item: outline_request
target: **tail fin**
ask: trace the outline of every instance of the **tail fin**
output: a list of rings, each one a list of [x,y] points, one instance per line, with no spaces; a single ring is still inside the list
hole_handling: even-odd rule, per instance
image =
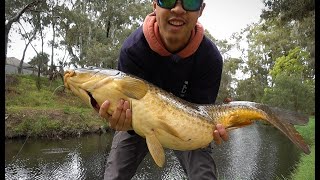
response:
[[[305,142],[303,138],[290,122],[290,121],[295,122],[308,122],[308,117],[304,115],[300,114],[296,112],[290,111],[272,107],[270,107],[266,105],[261,104],[257,104],[257,107],[268,114],[269,118],[267,119],[266,120],[276,127],[281,131],[295,144],[307,154],[310,154],[310,150],[308,146]]]
[[[308,122],[308,117],[300,114],[299,113],[272,107],[262,104],[251,102],[239,101],[235,101],[227,104],[212,106],[207,106],[208,113],[211,118],[216,120],[216,123],[222,123],[226,128],[231,127],[231,129],[236,128],[242,127],[251,124],[255,120],[264,120],[268,122],[274,126],[282,132],[297,146],[305,152],[303,153],[310,154],[310,150],[308,145],[305,142],[303,138],[290,122]]]
[[[270,113],[276,114],[279,119],[281,119],[281,121],[285,121],[291,124],[296,125],[304,125],[308,124],[309,120],[308,116],[302,114],[297,112],[291,111],[288,110],[275,107],[271,107],[263,104],[253,102],[245,101],[233,101],[235,102],[230,102],[230,104],[235,105],[239,105],[239,106],[243,105],[247,106],[255,107],[262,110],[266,109],[270,109]]]

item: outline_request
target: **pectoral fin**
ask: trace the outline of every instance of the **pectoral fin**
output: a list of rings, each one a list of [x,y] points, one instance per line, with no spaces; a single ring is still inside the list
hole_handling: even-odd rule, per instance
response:
[[[129,77],[125,77],[120,79],[115,79],[115,83],[117,84],[117,88],[127,96],[131,98],[138,99],[142,99],[140,98],[144,97],[148,90],[148,85],[144,82],[141,80],[135,78]]]
[[[147,146],[151,155],[155,162],[159,167],[163,167],[165,160],[165,153],[163,148],[161,144],[153,132],[152,134],[146,135],[146,140]]]

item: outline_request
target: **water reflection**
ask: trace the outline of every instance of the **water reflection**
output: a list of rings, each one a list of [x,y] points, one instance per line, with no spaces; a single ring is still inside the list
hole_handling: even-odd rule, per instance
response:
[[[25,144],[23,140],[6,140],[5,145],[5,179],[11,179],[86,179],[103,179],[104,166],[110,147],[112,135],[108,134],[104,134],[100,136],[95,135],[59,140],[42,140],[28,139]],[[227,179],[275,179],[275,177],[288,176],[298,158],[300,152],[283,134],[272,127],[264,125],[254,125],[248,127],[235,130],[230,132],[230,137],[229,141],[218,146],[213,145],[213,156],[217,164],[219,175],[222,180]],[[157,167],[149,154],[140,165],[133,180],[168,180],[177,179],[175,180],[187,179],[187,178],[172,150],[166,150],[166,166],[162,168]],[[18,153],[23,144],[23,148],[19,154]]]
[[[235,130],[231,132],[229,141],[219,146],[215,146],[213,156],[217,164],[219,172],[219,176],[223,179],[251,179],[266,180],[275,179],[276,176],[281,177],[281,176],[288,177],[293,169],[294,165],[298,159],[300,151],[282,133],[273,127],[261,124],[255,124],[255,125]]]
[[[6,141],[5,154],[5,175],[6,179],[60,179],[97,179],[101,178],[104,171],[104,165],[107,152],[110,148],[109,145],[111,141],[111,134],[106,134],[102,136],[87,136],[79,138],[66,139],[62,140],[39,140],[31,139],[27,140],[21,152],[14,158],[19,151],[24,142],[21,140],[10,140]]]
[[[147,155],[144,160],[140,165],[135,175],[132,179],[135,180],[176,180],[187,179],[187,178],[178,160],[174,154],[173,150],[168,150],[164,153],[166,153],[166,166],[162,168],[160,168],[154,163],[152,158],[150,154]]]

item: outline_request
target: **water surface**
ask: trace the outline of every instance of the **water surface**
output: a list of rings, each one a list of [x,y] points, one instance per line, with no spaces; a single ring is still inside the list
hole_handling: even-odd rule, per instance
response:
[[[6,140],[5,145],[5,178],[9,180],[22,179],[20,180],[35,179],[65,180],[72,179],[103,179],[104,165],[109,152],[112,138],[112,134],[109,133],[100,135],[90,135],[77,138],[71,138],[59,140],[38,139]],[[251,126],[231,131],[229,135],[231,139],[219,146],[213,145],[213,156],[217,165],[220,179],[224,179],[228,180],[239,179],[269,180],[278,177],[288,177],[299,157],[300,151],[279,131],[272,127],[266,125],[256,124]],[[171,150],[166,150],[166,166],[163,168],[158,168],[148,154],[139,167],[136,174],[133,178],[135,180],[158,180],[187,179],[177,159]]]

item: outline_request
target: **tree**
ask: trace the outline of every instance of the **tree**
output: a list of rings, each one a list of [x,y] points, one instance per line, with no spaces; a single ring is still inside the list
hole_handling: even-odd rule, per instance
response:
[[[286,22],[293,20],[298,20],[298,21],[302,20],[309,15],[310,12],[314,12],[315,8],[315,1],[313,0],[264,0],[264,2],[266,9],[263,10],[261,16],[264,19],[268,19],[278,17],[280,17],[280,20]]]
[[[245,40],[248,44],[248,46],[239,59],[241,59],[238,66],[239,70],[243,73],[243,77],[239,80],[237,84],[236,95],[235,99],[242,100],[246,100],[251,101],[260,102],[263,95],[263,89],[268,86],[268,72],[273,63],[272,58],[273,47],[276,47],[271,45],[273,37],[268,34],[268,32],[264,31],[263,27],[264,26],[258,23],[248,25],[241,33],[235,34],[233,36],[237,43],[240,43]],[[241,44],[237,47],[241,49]]]
[[[35,67],[37,67],[38,71],[37,76],[38,76],[37,81],[37,87],[39,91],[41,89],[40,76],[42,74],[47,74],[48,69],[49,55],[50,54],[44,53],[40,53],[38,54],[34,57],[33,57],[29,63],[31,65]]]
[[[8,36],[13,23],[19,21],[20,17],[26,12],[32,11],[34,7],[35,7],[42,1],[40,0],[36,0],[27,4],[27,5],[22,6],[21,2],[13,0],[7,0],[5,1],[6,5],[5,14],[6,19],[5,26],[5,59],[6,59],[8,40]]]
[[[238,58],[226,58],[228,59],[224,59],[222,74],[219,92],[218,94],[217,101],[222,102],[227,98],[232,98],[236,97],[235,88],[237,85],[237,78],[235,77],[240,65],[242,62],[242,60]]]
[[[278,107],[288,109],[299,112],[304,112],[310,114],[314,113],[315,111],[314,85],[314,81],[310,81],[302,82],[297,75],[292,75],[289,77],[283,74],[279,74],[274,81],[274,86],[270,88],[266,88],[264,94],[264,98],[263,96],[262,102],[268,104]]]
[[[152,7],[150,1],[146,0],[113,0],[91,1],[87,0],[83,1],[79,0],[47,0],[40,3],[37,7],[21,18],[23,21],[21,24],[27,23],[31,25],[33,30],[37,31],[36,38],[40,39],[41,43],[41,47],[37,49],[30,43],[26,42],[26,45],[31,45],[38,55],[44,53],[44,46],[47,42],[51,47],[51,60],[50,67],[55,66],[54,61],[61,61],[63,66],[68,65],[65,59],[69,57],[69,65],[84,67],[90,64],[96,64],[102,67],[110,67],[115,68],[122,43],[134,29],[141,25],[146,15],[152,11]],[[16,9],[23,6],[22,1],[14,0],[6,2],[6,17],[14,13]],[[55,48],[66,50],[67,54],[62,60],[55,59]],[[45,37],[49,35],[49,31],[54,32],[50,41],[46,42]],[[94,54],[99,56],[98,58]],[[30,0],[25,1],[30,2]]]
[[[271,77],[270,72],[274,66],[277,58],[287,56],[290,52],[292,50],[298,47],[306,53],[308,54],[308,58],[304,58],[304,62],[308,67],[308,76],[314,76],[314,12],[311,11],[299,20],[281,20],[282,13],[263,19],[258,23],[248,25],[248,27],[238,34],[238,39],[244,38],[248,43],[248,47],[246,53],[242,58],[244,63],[239,67],[244,67],[241,71],[249,77],[239,82],[239,86],[236,91],[239,99],[246,98],[252,98],[247,100],[261,101],[265,93],[264,88],[272,87],[276,79]],[[252,88],[244,88],[247,86]]]
[[[221,78],[220,86],[217,99],[217,102],[223,102],[225,98],[230,98],[235,96],[234,90],[235,92],[234,86],[236,86],[236,80],[235,76],[239,67],[239,66],[242,62],[242,60],[238,58],[231,57],[229,53],[235,45],[229,42],[225,39],[221,40],[219,40],[215,38],[206,30],[205,31],[205,35],[215,43],[219,50],[223,58],[223,66]]]
[[[299,46],[289,51],[288,55],[277,58],[274,66],[270,73],[273,79],[274,79],[279,75],[285,75],[289,77],[291,76],[295,76],[300,78],[300,81],[304,82],[302,81],[313,79],[313,75],[311,70],[308,65],[308,59],[310,58],[310,54],[306,51],[302,50]]]
[[[25,54],[27,50],[28,47],[31,43],[35,37],[37,33],[37,29],[32,30],[31,32],[27,33],[20,22],[18,23],[20,24],[22,29],[23,29],[25,33],[19,33],[24,37],[26,44],[26,45],[23,52],[22,59],[21,57],[18,69],[18,73],[21,74],[22,72],[23,64],[25,56]]]
[[[56,39],[57,34],[56,34],[58,22],[57,22],[60,17],[61,16],[58,16],[60,9],[59,5],[59,1],[55,0],[54,1],[50,1],[46,2],[48,3],[46,10],[47,17],[46,15],[46,17],[50,23],[52,28],[52,33],[53,33],[52,37],[52,41],[48,42],[51,44],[51,60],[49,72],[49,79],[52,80],[54,75],[54,71],[55,67],[54,62],[54,50],[56,46],[57,46],[55,41]]]
[[[315,1],[313,0],[264,0],[265,6],[266,8],[262,11],[261,17],[263,20],[270,21],[270,20],[277,21],[280,26],[290,24],[292,28],[288,29],[288,33],[293,37],[294,41],[291,41],[304,48],[310,53],[309,68],[314,69],[315,61]],[[313,74],[315,73],[313,70]]]
[[[264,97],[263,102],[276,106],[289,109],[310,113],[314,112],[314,78],[311,71],[306,63],[306,59],[310,58],[309,53],[297,47],[291,50],[288,55],[277,58],[276,62],[272,70],[270,71],[274,84],[273,86],[265,89]]]
[[[31,65],[37,68],[38,70],[39,68],[39,72],[43,74],[47,74],[48,68],[49,57],[50,55],[46,53],[40,54],[39,52],[39,54],[33,57],[29,63]]]
[[[109,65],[114,66],[118,56],[121,45],[125,38],[136,28],[141,25],[146,14],[151,11],[151,6],[146,6],[149,1],[145,1],[122,0],[116,1],[112,0],[92,1],[82,1],[76,0],[71,2],[71,6],[65,6],[61,7],[60,19],[59,23],[63,39],[62,43],[67,49],[71,57],[70,64],[76,67],[84,67],[90,64],[98,64],[104,66]],[[101,50],[102,46],[108,55],[106,56],[92,59],[92,52],[97,51],[92,49],[94,46]],[[103,54],[102,52],[97,54]]]

